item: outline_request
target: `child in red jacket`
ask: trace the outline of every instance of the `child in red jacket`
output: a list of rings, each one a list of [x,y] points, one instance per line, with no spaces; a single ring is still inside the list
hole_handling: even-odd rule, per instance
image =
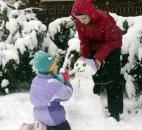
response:
[[[121,31],[114,21],[113,17],[110,16],[109,13],[103,11],[96,8],[92,0],[76,0],[73,5],[72,9],[71,14],[73,17],[79,37],[80,41],[80,56],[91,58],[93,58],[96,64],[98,70],[97,74],[93,78],[95,83],[99,82],[104,82],[106,83],[105,87],[107,88],[108,102],[108,109],[112,117],[113,117],[118,121],[120,120],[119,115],[119,114],[123,112],[123,91],[122,86],[120,83],[121,78],[120,73],[121,66],[120,65],[120,54],[122,42],[122,36]],[[100,92],[100,85],[96,85],[94,88],[94,92],[99,94]],[[102,77],[104,77],[103,81]]]

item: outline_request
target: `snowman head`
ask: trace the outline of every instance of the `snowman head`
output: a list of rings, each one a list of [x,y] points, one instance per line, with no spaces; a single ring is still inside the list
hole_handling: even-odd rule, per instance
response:
[[[74,66],[74,70],[76,74],[76,76],[85,77],[91,76],[95,74],[97,71],[96,65],[93,59],[89,59],[81,57],[81,58],[78,59]]]

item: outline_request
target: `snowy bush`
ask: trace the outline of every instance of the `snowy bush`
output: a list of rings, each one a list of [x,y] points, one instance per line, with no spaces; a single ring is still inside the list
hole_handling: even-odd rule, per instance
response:
[[[142,88],[141,83],[142,85],[142,52],[140,51],[142,47],[142,41],[141,43],[142,35],[142,29],[141,24],[142,16],[132,17],[125,17],[117,16],[114,14],[111,15],[115,18],[115,19],[118,25],[123,31],[126,30],[124,36],[123,34],[123,38],[122,53],[122,67],[121,71],[125,81],[125,86],[127,95],[129,99],[131,99],[135,98],[136,95],[139,95],[140,91]]]
[[[74,35],[76,36],[68,41],[68,46],[69,46],[67,50],[66,56],[64,61],[63,68],[69,68],[71,71],[73,68],[75,63],[79,57],[80,43],[79,38],[78,40],[78,35],[76,34]]]
[[[28,8],[29,9],[19,10],[14,10],[14,9],[9,12],[7,17],[8,19],[4,26],[5,29],[9,32],[6,38],[1,40],[0,45],[0,81],[1,85],[0,90],[0,94],[5,94],[11,92],[19,91],[27,89],[29,89],[29,84],[35,73],[32,63],[33,56],[35,52],[36,51],[40,49],[45,49],[45,47],[42,47],[44,43],[47,36],[47,28],[42,22],[37,19],[35,14],[33,13],[32,9]],[[5,5],[1,5],[2,9],[6,6]],[[5,4],[4,1],[3,4]]]
[[[53,48],[49,50],[50,53],[54,53],[56,52],[59,57],[60,61],[59,59],[59,66],[61,67],[63,66],[63,62],[65,58],[65,54],[68,47],[69,46],[68,43],[69,40],[74,37],[75,33],[75,27],[73,21],[72,22],[71,17],[63,17],[65,18],[61,18],[57,19],[49,24],[48,31],[49,35],[48,36],[51,42],[52,47],[54,43],[56,47],[55,48],[57,49],[53,49]]]
[[[14,7],[13,7],[9,4],[2,1],[0,1],[0,41],[2,41],[6,39],[9,33],[5,26],[5,25],[8,20],[8,15],[13,8],[14,10]]]
[[[17,91],[26,90],[28,90],[30,86],[30,83],[33,78],[35,74],[35,69],[33,65],[33,57],[35,52],[39,50],[43,50],[46,51],[52,55],[55,55],[62,59],[60,63],[60,68],[63,64],[63,63],[65,56],[66,50],[68,47],[68,40],[74,37],[75,30],[73,22],[70,17],[57,19],[50,24],[47,31],[47,28],[42,22],[37,19],[35,13],[33,13],[32,9],[29,8],[21,10],[17,10],[19,5],[15,5],[17,8],[15,11],[14,8],[10,11],[7,17],[8,20],[6,22],[4,26],[7,31],[9,32],[5,40],[0,41],[0,84],[1,82],[0,90],[0,94],[5,94]]]
[[[14,7],[17,9],[24,9],[30,7],[35,7],[39,5],[40,1],[41,0],[15,0],[18,1],[14,3]]]

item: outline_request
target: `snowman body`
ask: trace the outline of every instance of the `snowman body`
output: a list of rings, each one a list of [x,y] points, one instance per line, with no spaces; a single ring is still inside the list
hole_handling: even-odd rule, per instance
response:
[[[71,82],[71,83],[73,87],[73,94],[71,99],[65,104],[65,108],[67,112],[67,116],[69,120],[70,123],[77,127],[79,126],[76,124],[81,123],[81,125],[84,121],[85,125],[84,123],[85,126],[82,126],[85,130],[86,124],[93,125],[95,124],[91,124],[90,120],[97,120],[95,119],[99,117],[103,117],[102,107],[100,98],[99,96],[94,94],[93,92],[94,82],[92,77],[96,72],[96,68],[93,68],[83,60],[81,59],[80,59],[75,63],[74,67],[75,77]]]
[[[91,66],[84,62],[84,60],[79,60],[75,63],[74,67],[74,71],[77,73],[75,73],[75,77],[71,82],[73,86],[74,91],[73,93],[73,97],[77,102],[77,100],[81,101],[79,100],[85,100],[83,99],[90,98],[93,94],[94,96],[93,92],[94,82],[92,77],[96,72],[96,70],[91,67]]]

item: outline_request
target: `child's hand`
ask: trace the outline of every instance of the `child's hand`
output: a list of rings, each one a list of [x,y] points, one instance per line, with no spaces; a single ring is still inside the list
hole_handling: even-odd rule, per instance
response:
[[[61,69],[59,73],[63,76],[65,81],[69,81],[70,80],[69,71],[66,69]]]

